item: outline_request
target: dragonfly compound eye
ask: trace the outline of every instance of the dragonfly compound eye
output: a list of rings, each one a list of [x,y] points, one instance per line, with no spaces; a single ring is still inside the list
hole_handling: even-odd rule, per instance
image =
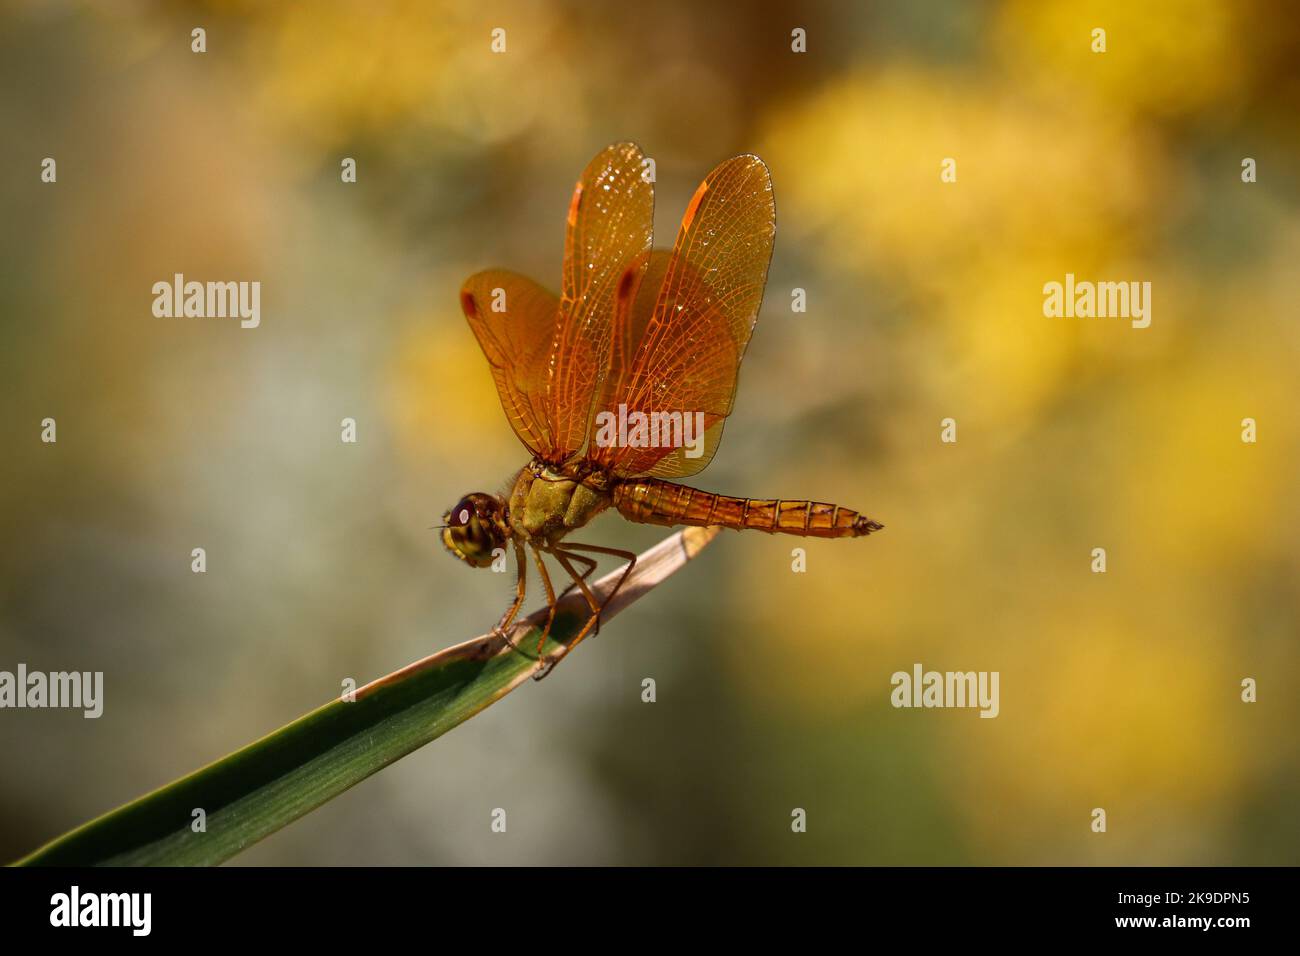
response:
[[[442,537],[443,543],[452,554],[476,567],[490,566],[493,560],[493,550],[502,545],[498,541],[498,531],[491,517],[497,509],[497,502],[490,495],[475,493],[462,498],[445,516]]]

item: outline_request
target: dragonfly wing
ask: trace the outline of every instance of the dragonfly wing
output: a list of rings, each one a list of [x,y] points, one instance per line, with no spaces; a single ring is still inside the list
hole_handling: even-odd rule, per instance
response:
[[[586,441],[594,408],[605,384],[611,352],[615,310],[635,293],[648,262],[653,234],[654,184],[644,175],[643,152],[635,143],[619,143],[606,148],[590,162],[575,187],[567,219],[561,302],[545,384],[547,421],[559,450],[566,458],[581,450]]]
[[[557,446],[546,411],[544,390],[540,388],[551,353],[559,305],[557,297],[528,278],[505,270],[493,269],[474,274],[463,285],[460,294],[462,310],[486,357],[505,413],[514,431],[527,448],[536,456],[548,458],[555,454]]]
[[[624,288],[616,304],[607,377],[596,409],[604,409],[621,400],[633,373],[639,347],[654,311],[657,299],[672,258],[672,250],[657,248],[652,251],[639,280]],[[596,450],[589,447],[589,453]]]
[[[536,457],[558,466],[583,448],[593,408],[605,382],[610,354],[614,311],[621,291],[625,298],[636,288],[649,257],[653,225],[653,184],[642,177],[642,152],[636,144],[624,143],[607,147],[589,163],[574,190],[567,219],[562,289],[559,299],[527,278],[502,270],[489,270],[472,276],[461,289],[461,307],[489,362],[503,407],[514,431]]]
[[[775,211],[770,175],[765,165],[757,156],[741,155],[719,165],[705,179],[690,202],[648,318],[640,318],[648,287],[655,279],[651,267],[632,308],[619,312],[624,336],[633,337],[641,320],[645,326],[627,367],[611,366],[616,386],[605,389],[593,432],[595,449],[588,455],[616,475],[670,478],[695,474],[708,464],[721,437],[722,428],[733,407],[739,368],[759,311],[774,241]],[[698,443],[650,446],[601,440],[600,425],[616,419],[633,423],[636,412],[661,425],[689,420]]]

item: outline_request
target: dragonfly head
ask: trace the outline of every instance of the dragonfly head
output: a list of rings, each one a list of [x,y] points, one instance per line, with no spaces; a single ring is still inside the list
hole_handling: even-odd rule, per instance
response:
[[[443,517],[442,540],[446,548],[456,557],[475,567],[490,567],[494,559],[493,550],[506,547],[508,534],[504,519],[504,508],[501,499],[485,493],[473,493],[464,497]]]

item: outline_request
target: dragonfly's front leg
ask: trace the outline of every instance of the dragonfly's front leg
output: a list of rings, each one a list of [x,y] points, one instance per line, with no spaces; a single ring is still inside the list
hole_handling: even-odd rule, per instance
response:
[[[517,539],[514,543],[517,570],[516,596],[512,604],[506,611],[499,622],[493,629],[492,633],[498,636],[512,649],[526,657],[530,657],[526,652],[513,643],[509,635],[510,628],[524,601],[526,592],[527,566],[523,546]]]

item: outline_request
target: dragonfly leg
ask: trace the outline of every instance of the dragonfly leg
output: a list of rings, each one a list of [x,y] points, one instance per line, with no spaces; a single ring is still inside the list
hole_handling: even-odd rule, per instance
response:
[[[574,581],[570,588],[576,586],[580,588],[593,614],[598,615],[602,606],[597,600],[586,583],[585,576],[577,573],[572,563],[574,559],[591,561],[591,566],[595,567],[595,562],[590,559],[585,559],[578,555],[568,554],[561,549],[551,552],[557,560]],[[589,568],[587,573],[591,573]]]
[[[547,621],[539,637],[536,653],[536,659],[541,663],[543,659],[542,654],[546,640],[549,635],[557,612],[558,604],[554,590],[540,551],[534,547],[532,552],[546,593],[549,610]]]
[[[496,626],[492,629],[492,633],[498,636],[513,650],[530,659],[536,659],[517,646],[509,636],[510,628],[524,601],[526,592],[527,566],[523,546],[517,540],[514,545],[517,568],[516,596],[512,604],[506,611]]]
[[[594,558],[586,557],[580,554],[570,553],[568,556],[569,560],[581,562],[586,565],[586,569],[580,575],[582,581],[586,581],[597,566],[597,562]],[[570,572],[570,574],[574,579],[573,583],[569,584],[559,596],[561,600],[571,592],[575,587],[579,586],[579,579]]]
[[[622,574],[612,590],[601,605],[601,612],[604,607],[618,592],[635,566],[638,557],[634,552],[600,546],[564,542],[561,546],[571,558],[578,558],[582,556],[571,553],[576,550],[609,555],[626,560],[627,564]],[[595,625],[595,635],[599,634],[600,622],[598,618]]]
[[[578,634],[563,647],[545,669],[533,676],[537,681],[548,675],[562,659],[594,629],[598,634],[601,613],[608,602],[615,596],[626,580],[636,562],[636,555],[632,552],[592,545],[581,545],[564,543],[552,553],[574,580],[575,585],[581,588],[593,613]],[[628,563],[615,585],[604,601],[598,601],[585,582],[585,575],[577,576],[570,560],[583,558],[573,553],[576,549],[626,558]]]

